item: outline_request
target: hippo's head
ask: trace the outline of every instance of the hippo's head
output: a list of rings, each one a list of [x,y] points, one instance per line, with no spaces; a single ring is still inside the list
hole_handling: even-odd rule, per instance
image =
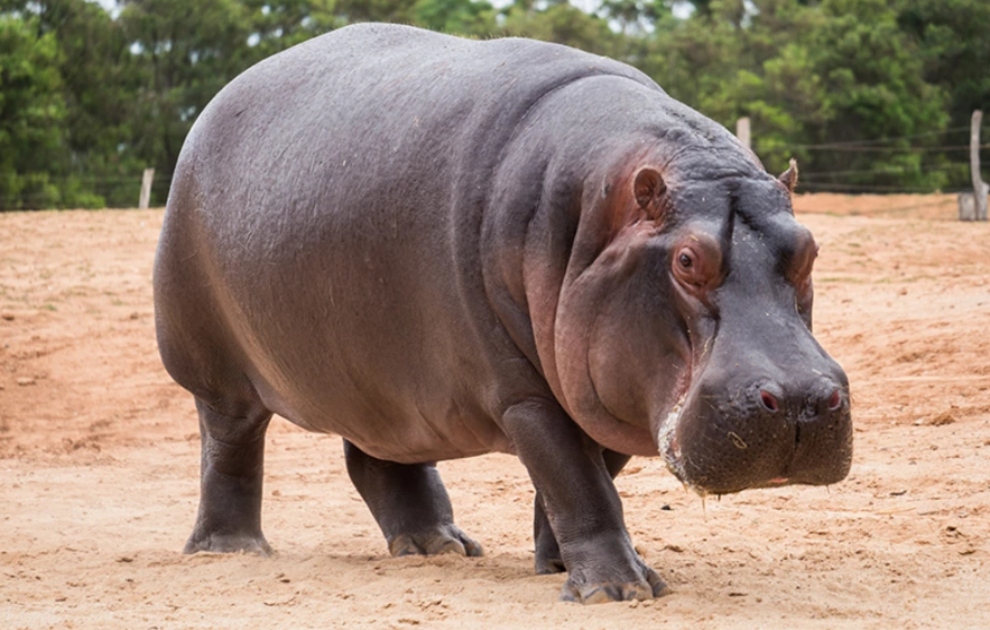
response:
[[[794,167],[778,179],[764,173],[699,179],[662,174],[657,167],[641,164],[610,180],[595,202],[585,193],[584,205],[596,204],[597,227],[581,225],[556,313],[555,361],[562,398],[572,415],[595,440],[628,452],[661,452],[673,474],[701,494],[727,494],[748,488],[795,484],[829,484],[842,480],[850,469],[852,445],[849,386],[845,373],[812,336],[812,267],[818,248],[810,232],[795,221],[789,197],[797,176]]]

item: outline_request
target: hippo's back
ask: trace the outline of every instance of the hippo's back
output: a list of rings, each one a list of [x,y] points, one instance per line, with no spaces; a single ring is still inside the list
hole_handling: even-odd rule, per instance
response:
[[[659,91],[653,81],[627,65],[562,46],[516,38],[477,42],[398,25],[364,24],[344,28],[294,47],[257,64],[235,79],[210,103],[190,133],[177,168],[179,178],[194,178],[200,194],[209,197],[207,216],[211,230],[241,229],[244,223],[296,229],[293,238],[310,234],[315,214],[339,222],[356,220],[358,229],[378,226],[384,215],[400,220],[413,205],[426,226],[482,208],[453,208],[451,195],[462,193],[464,186],[490,186],[490,177],[505,146],[536,103],[580,79],[601,75],[622,76]],[[259,207],[273,199],[281,200],[278,209]],[[423,200],[449,202],[425,208]]]

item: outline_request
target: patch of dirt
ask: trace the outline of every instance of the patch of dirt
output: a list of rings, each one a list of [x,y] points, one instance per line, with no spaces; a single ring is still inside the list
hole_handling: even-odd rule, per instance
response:
[[[171,381],[160,365],[155,342],[150,287],[152,259],[162,211],[0,213],[0,580],[0,626],[7,628],[210,628],[230,626],[306,628],[518,627],[869,628],[990,628],[990,224],[956,223],[954,196],[850,197],[802,194],[794,201],[800,220],[811,228],[822,248],[816,268],[816,335],[847,370],[852,384],[856,451],[850,478],[831,488],[796,487],[751,491],[703,503],[683,490],[658,459],[636,459],[617,480],[636,547],[674,589],[663,600],[584,607],[555,601],[564,576],[534,576],[531,532],[533,489],[519,461],[499,454],[440,464],[462,528],[486,547],[486,557],[390,558],[375,523],[346,477],[339,438],[306,433],[281,420],[268,433],[264,519],[266,535],[278,552],[274,558],[179,553],[196,516],[199,466],[197,423],[191,397]]]

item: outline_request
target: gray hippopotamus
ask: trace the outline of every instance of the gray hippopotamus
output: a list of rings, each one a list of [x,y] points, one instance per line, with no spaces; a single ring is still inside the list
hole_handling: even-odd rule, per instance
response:
[[[813,238],[794,218],[790,198],[797,171],[773,178],[724,128],[666,95],[651,79],[628,65],[558,45],[521,39],[471,41],[402,26],[366,24],[341,29],[268,58],[229,83],[201,113],[184,144],[170,191],[154,272],[155,319],[161,355],[169,374],[196,397],[202,441],[201,502],[187,551],[270,551],[260,526],[265,431],[274,412],[309,430],[342,435],[348,473],[380,526],[392,554],[483,553],[454,523],[451,506],[435,462],[499,451],[518,455],[535,485],[536,571],[568,571],[562,598],[586,602],[654,597],[666,586],[633,549],[613,479],[632,455],[661,455],[680,481],[702,494],[725,494],[755,487],[838,483],[850,469],[852,435],[847,377],[811,334]]]

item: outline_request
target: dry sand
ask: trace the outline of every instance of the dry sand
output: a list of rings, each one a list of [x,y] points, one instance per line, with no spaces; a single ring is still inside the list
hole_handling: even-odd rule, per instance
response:
[[[750,491],[706,503],[684,491],[658,459],[634,459],[618,480],[630,532],[642,554],[672,586],[674,593],[660,600],[584,607],[555,601],[564,576],[534,576],[531,531],[533,490],[519,461],[502,454],[440,464],[461,527],[485,546],[487,557],[390,558],[376,525],[346,477],[339,438],[306,433],[281,420],[269,430],[264,528],[277,556],[181,555],[198,502],[198,434],[192,398],[169,380],[156,355],[150,287],[151,265],[162,211],[0,213],[0,601],[0,628],[402,628],[423,627],[578,628],[977,628],[990,626],[990,224],[956,223],[954,197],[852,197],[816,194],[795,199],[799,219],[812,229],[822,247],[816,270],[816,335],[848,372],[852,385],[856,451],[850,478],[836,486]]]

